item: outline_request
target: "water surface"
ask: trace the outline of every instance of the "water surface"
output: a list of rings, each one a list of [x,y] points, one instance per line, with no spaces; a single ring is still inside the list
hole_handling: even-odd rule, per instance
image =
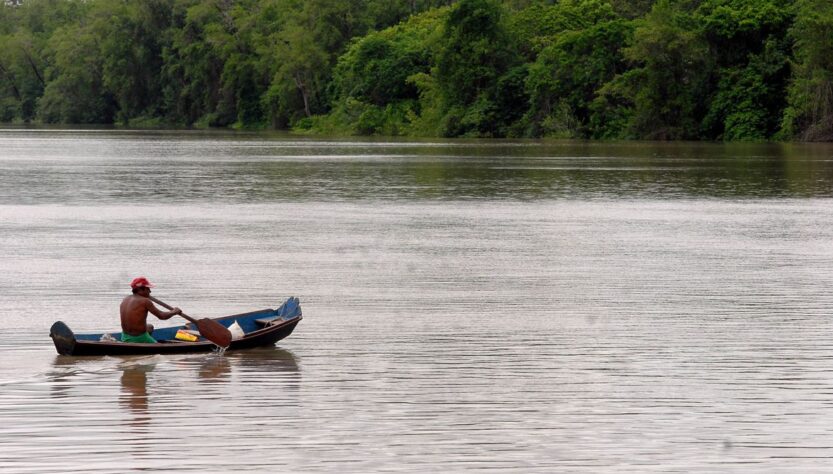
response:
[[[829,472],[833,466],[833,345],[830,341],[833,273],[833,147],[827,145],[757,145],[563,142],[334,140],[240,133],[47,130],[0,130],[0,409],[0,470],[7,472],[243,471],[282,472]],[[157,284],[154,295],[196,316],[214,316],[278,306],[287,296],[299,296],[305,316],[293,335],[271,348],[217,355],[76,358],[57,356],[47,333],[58,318],[78,332],[115,329],[118,303],[135,275],[146,275]]]

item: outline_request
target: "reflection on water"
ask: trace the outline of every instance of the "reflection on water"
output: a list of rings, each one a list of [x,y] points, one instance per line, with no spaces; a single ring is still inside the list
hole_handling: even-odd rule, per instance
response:
[[[227,353],[225,360],[233,361],[234,365],[242,371],[250,372],[277,373],[283,372],[296,373],[300,371],[297,359],[293,353],[289,351],[275,347],[262,347],[244,351],[239,351]]]
[[[150,415],[148,411],[148,402],[147,381],[148,373],[155,369],[155,364],[132,364],[125,366],[122,370],[121,382],[122,392],[120,398],[121,404],[132,417],[129,425],[134,428],[144,427],[148,425],[150,421]]]
[[[228,381],[231,368],[229,360],[222,356],[216,356],[201,362],[198,369],[197,377],[197,381],[213,383],[213,382],[222,383]]]
[[[262,201],[463,200],[529,200],[538,199],[705,198],[833,197],[833,161],[829,144],[743,144],[638,142],[521,142],[459,141],[437,142],[278,140],[251,134],[219,134],[208,137],[200,133],[131,132],[57,133],[46,135],[29,132],[0,130],[0,175],[0,204],[76,203],[191,202],[257,203]]]
[[[221,356],[210,354],[178,356],[82,357],[56,356],[45,377],[50,396],[33,400],[39,408],[21,416],[32,423],[28,426],[18,426],[12,431],[27,434],[8,445],[16,448],[0,454],[0,466],[20,465],[28,472],[121,472],[138,468],[167,471],[181,469],[183,459],[187,459],[187,469],[211,472],[228,461],[232,467],[240,461],[233,457],[219,462],[210,460],[212,455],[227,450],[229,437],[248,436],[253,426],[258,430],[259,441],[241,449],[273,449],[274,435],[269,433],[270,424],[295,415],[299,401],[300,367],[293,352],[276,347],[267,347]],[[37,386],[45,382],[35,379],[18,385],[14,390],[0,390],[0,416],[10,421],[7,410],[22,403],[37,392]],[[50,457],[32,456],[40,450],[49,450]],[[76,467],[58,466],[76,458]],[[5,433],[0,428],[0,439],[8,440]],[[64,436],[73,439],[72,443],[63,442]],[[32,444],[39,436],[41,442]]]
[[[0,320],[0,471],[28,473],[79,472],[427,472],[497,471],[502,472],[828,472],[833,458],[830,396],[833,391],[833,317],[833,201],[830,145],[766,145],[599,143],[334,141],[209,132],[44,132],[0,130]],[[156,295],[202,318],[278,306],[287,296],[300,296],[306,318],[293,334],[273,347],[224,354],[80,358],[56,357],[47,333],[57,318],[82,333],[114,329],[127,281],[143,273],[157,284]]]

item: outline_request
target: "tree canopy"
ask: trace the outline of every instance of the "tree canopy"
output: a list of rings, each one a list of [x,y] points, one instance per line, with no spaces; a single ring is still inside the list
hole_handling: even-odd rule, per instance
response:
[[[24,0],[0,5],[0,122],[119,124],[128,126],[225,127],[291,129],[311,133],[471,137],[547,137],[676,140],[833,140],[833,3],[818,0],[145,0]]]

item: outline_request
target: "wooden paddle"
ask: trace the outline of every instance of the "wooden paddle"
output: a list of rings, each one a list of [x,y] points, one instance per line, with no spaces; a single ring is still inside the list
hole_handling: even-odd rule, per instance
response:
[[[232,335],[228,329],[216,321],[206,318],[197,320],[183,313],[178,314],[196,325],[201,335],[218,346],[224,348],[229,346],[232,340]],[[149,295],[149,299],[159,305],[169,310],[173,309],[171,306]]]

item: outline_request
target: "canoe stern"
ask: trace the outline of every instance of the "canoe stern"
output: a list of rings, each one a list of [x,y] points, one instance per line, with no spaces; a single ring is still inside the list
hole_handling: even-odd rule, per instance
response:
[[[50,329],[50,335],[59,354],[64,355],[72,355],[76,344],[76,339],[74,333],[66,324],[61,321],[56,321]]]

